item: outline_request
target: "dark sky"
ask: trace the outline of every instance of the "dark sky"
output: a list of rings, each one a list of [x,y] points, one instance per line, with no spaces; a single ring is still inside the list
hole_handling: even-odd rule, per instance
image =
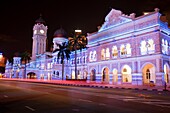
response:
[[[47,38],[48,36],[49,46],[52,42],[53,35],[56,30],[61,27],[67,31],[70,35],[76,29],[81,29],[84,35],[85,34],[97,31],[97,26],[103,24],[105,16],[107,15],[112,8],[120,10],[125,14],[136,13],[137,17],[138,16],[142,15],[142,12],[147,11],[154,11],[154,8],[157,7],[159,8],[161,12],[165,14],[170,13],[170,0],[11,0],[1,0],[0,3],[0,51],[8,58],[14,55],[15,52],[22,52],[26,50],[32,52],[32,36],[33,34],[32,30],[35,23],[35,20],[39,18],[40,13],[41,13],[48,27],[48,31]]]

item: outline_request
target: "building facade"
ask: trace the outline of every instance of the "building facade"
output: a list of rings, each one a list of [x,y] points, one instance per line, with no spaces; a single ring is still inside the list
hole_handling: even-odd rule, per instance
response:
[[[159,13],[159,9],[155,8],[155,11],[146,14],[136,18],[134,13],[127,15],[118,10],[112,9],[109,13],[105,18],[105,21],[98,31],[87,35],[88,43],[88,48],[78,52],[77,57],[78,73],[78,79],[87,79],[87,81],[102,82],[110,84],[119,84],[142,85],[146,85],[152,83],[156,85],[161,85],[165,82],[170,85],[170,46],[170,30],[167,23],[161,20],[161,14]],[[41,79],[61,79],[61,64],[56,62],[57,57],[57,53],[51,53],[45,52],[43,48],[41,53],[36,54],[35,50],[40,50],[38,44],[35,49],[35,41],[33,41],[33,55],[35,59],[27,65],[27,76],[30,73],[34,73],[34,78]],[[74,52],[72,52],[71,57],[69,61],[65,61],[65,69],[64,73],[66,79],[66,76],[71,79],[75,79],[75,71]],[[61,29],[56,31],[53,41],[53,47],[57,49],[56,43],[60,43],[66,41],[68,41],[64,33]],[[44,35],[44,40],[46,40],[46,35]],[[46,45],[44,43],[40,45]],[[8,73],[8,68],[6,70]]]

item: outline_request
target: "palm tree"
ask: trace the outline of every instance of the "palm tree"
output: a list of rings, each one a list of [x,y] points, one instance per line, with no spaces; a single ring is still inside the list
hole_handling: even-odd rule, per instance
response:
[[[76,34],[75,36],[71,37],[69,37],[70,50],[71,49],[73,51],[75,51],[75,60],[74,58],[75,64],[75,79],[77,79],[77,50],[81,50],[80,51],[85,48],[86,48],[87,43],[88,43],[87,39],[84,35]]]
[[[24,66],[25,64],[24,69],[24,74],[23,78],[26,78],[26,64],[28,61],[28,64],[31,59],[31,54],[27,51],[26,51],[22,53],[21,56],[21,60],[24,61]]]
[[[70,51],[69,46],[67,42],[63,42],[65,43],[62,43],[62,45],[58,44],[56,45],[60,48],[55,49],[53,52],[53,53],[58,52],[57,57],[57,61],[58,63],[60,58],[61,60],[61,62],[60,62],[62,65],[62,81],[64,77],[64,59],[66,58],[68,61],[70,57]]]

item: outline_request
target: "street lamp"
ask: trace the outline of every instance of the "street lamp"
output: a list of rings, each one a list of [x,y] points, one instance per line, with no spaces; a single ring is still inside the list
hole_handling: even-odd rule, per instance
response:
[[[3,57],[2,53],[0,53],[0,61],[1,61]]]

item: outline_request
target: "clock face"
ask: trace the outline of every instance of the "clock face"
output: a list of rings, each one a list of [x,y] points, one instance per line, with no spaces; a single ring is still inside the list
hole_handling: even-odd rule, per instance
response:
[[[44,30],[41,29],[40,32],[42,34],[44,34]]]
[[[37,30],[34,30],[34,34],[38,33],[37,32]]]

